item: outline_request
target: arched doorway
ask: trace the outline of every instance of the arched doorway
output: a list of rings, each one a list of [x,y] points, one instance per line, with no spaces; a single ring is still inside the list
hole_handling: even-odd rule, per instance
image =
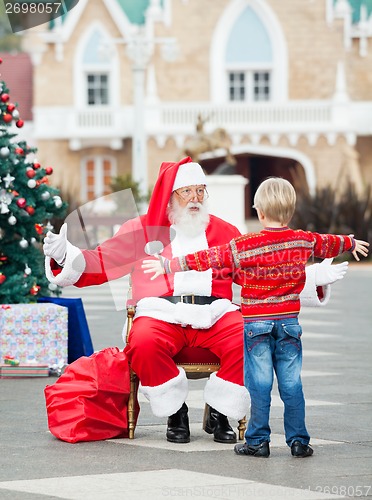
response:
[[[249,180],[245,188],[245,220],[256,218],[256,212],[252,208],[253,202],[253,198],[259,184],[268,177],[273,176],[282,177],[290,181],[295,187],[297,193],[306,192],[314,192],[315,186],[315,180],[314,171],[311,164],[307,163],[305,166],[296,155],[290,155],[286,156],[283,151],[276,156],[273,150],[272,155],[267,152],[258,153],[251,151],[247,151],[234,154],[237,164],[233,167],[227,164],[224,157],[213,157],[209,155],[199,161],[207,174],[222,175],[230,175],[234,174],[241,175]]]

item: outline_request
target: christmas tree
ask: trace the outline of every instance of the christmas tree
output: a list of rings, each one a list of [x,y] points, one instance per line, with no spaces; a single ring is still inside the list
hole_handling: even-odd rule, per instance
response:
[[[35,303],[40,296],[59,295],[60,291],[56,286],[49,283],[45,276],[44,259],[41,246],[42,240],[46,232],[53,229],[51,222],[52,218],[62,218],[68,206],[62,200],[57,189],[49,185],[49,176],[54,172],[51,166],[42,167],[35,158],[36,148],[29,147],[25,141],[17,139],[17,134],[11,131],[12,122],[20,129],[24,123],[20,118],[17,106],[11,102],[9,92],[4,81],[0,81],[0,304]]]

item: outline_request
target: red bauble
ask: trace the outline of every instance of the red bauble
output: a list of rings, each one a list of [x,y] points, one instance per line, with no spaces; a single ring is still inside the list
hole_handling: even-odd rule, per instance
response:
[[[53,172],[53,168],[49,166],[45,168],[45,171],[47,175],[51,175]]]
[[[34,215],[35,211],[34,207],[30,206],[27,206],[25,209],[27,213],[31,216]]]
[[[35,177],[36,173],[33,169],[31,169],[31,168],[27,170],[26,173],[27,177],[31,179]]]
[[[36,162],[33,163],[33,168],[36,169],[40,168],[41,164],[40,166],[40,163]]]
[[[7,111],[10,113],[12,113],[16,107],[15,104],[11,103],[10,102],[7,106]]]
[[[22,128],[24,124],[24,121],[20,119],[16,121],[16,125],[18,128]]]
[[[19,198],[16,203],[17,203],[18,207],[21,208],[25,208],[26,204],[27,203],[25,198]]]
[[[25,154],[24,153],[24,150],[21,148],[17,148],[19,147],[15,148],[15,153],[21,155]]]
[[[6,112],[3,116],[3,120],[5,123],[9,123],[13,120],[13,116],[11,114],[7,113]]]
[[[37,233],[38,234],[40,235],[43,234],[44,228],[42,224],[35,224],[35,226],[34,226]]]
[[[37,285],[34,285],[30,290],[30,294],[35,296],[36,295],[37,295],[41,287]]]
[[[6,276],[1,273],[0,274],[0,285],[3,284],[6,279]]]
[[[5,93],[4,92],[1,96],[1,101],[4,103],[8,101],[9,99],[9,94]]]

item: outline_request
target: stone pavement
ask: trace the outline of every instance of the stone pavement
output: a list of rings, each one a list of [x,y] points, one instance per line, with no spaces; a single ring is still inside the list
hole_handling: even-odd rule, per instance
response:
[[[43,392],[46,383],[53,383],[55,379],[0,380],[0,499],[24,500],[49,499],[103,500],[108,499],[161,499],[178,497],[232,499],[292,499],[372,498],[372,381],[371,358],[372,336],[372,266],[365,264],[353,264],[344,280],[333,286],[331,301],[327,308],[303,309],[300,317],[303,328],[304,359],[303,382],[307,405],[307,423],[315,456],[305,459],[294,459],[284,441],[281,403],[275,389],[273,400],[271,421],[273,434],[270,459],[235,456],[232,445],[217,444],[201,429],[203,412],[202,396],[204,381],[190,381],[189,401],[192,438],[189,444],[175,445],[165,441],[165,420],[153,416],[146,401],[140,398],[141,410],[135,440],[112,440],[71,445],[57,440],[48,432]],[[106,285],[82,290],[71,288],[65,290],[64,296],[82,296],[95,349],[122,345],[123,312],[115,310],[111,293],[117,294],[127,287],[127,280],[121,280],[110,287]]]

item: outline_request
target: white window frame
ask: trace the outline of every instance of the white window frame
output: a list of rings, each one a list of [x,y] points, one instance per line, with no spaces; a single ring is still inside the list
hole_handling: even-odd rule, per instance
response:
[[[75,109],[82,110],[97,108],[98,106],[88,105],[87,75],[95,73],[108,74],[108,105],[100,105],[101,109],[114,108],[120,106],[120,61],[116,44],[111,44],[109,48],[111,61],[109,65],[103,62],[102,66],[98,65],[94,65],[84,64],[83,59],[85,48],[92,34],[98,29],[106,40],[110,41],[112,36],[101,23],[97,21],[91,24],[87,30],[83,34],[80,38],[75,52],[73,86],[74,84],[74,103]]]
[[[234,66],[227,64],[224,58],[220,54],[225,54],[231,32],[237,19],[248,6],[256,12],[263,24],[269,37],[273,53],[271,68],[268,64],[262,67],[262,71],[271,71],[271,101],[279,102],[288,100],[288,52],[286,40],[280,23],[274,12],[265,0],[231,0],[220,17],[213,34],[210,52],[210,89],[211,101],[215,103],[229,103],[229,96],[228,79],[226,75]],[[239,67],[238,71],[242,69],[255,69],[260,72],[261,68],[259,64],[255,64],[252,68],[245,68]]]
[[[237,64],[231,64],[226,66],[226,74],[227,100],[230,102],[268,102],[272,100],[273,96],[273,87],[272,66],[263,64],[247,65],[242,66]],[[255,88],[254,75],[258,73],[269,73],[269,99],[255,99],[254,86]],[[244,74],[244,92],[245,96],[244,99],[230,99],[230,73],[240,73]]]
[[[80,194],[82,202],[92,201],[88,199],[87,169],[88,162],[92,161],[94,165],[94,199],[104,196],[105,187],[104,182],[104,162],[109,161],[111,165],[111,170],[110,174],[111,178],[116,177],[117,175],[117,162],[115,157],[109,155],[105,155],[93,156],[89,155],[81,159],[81,190]]]

